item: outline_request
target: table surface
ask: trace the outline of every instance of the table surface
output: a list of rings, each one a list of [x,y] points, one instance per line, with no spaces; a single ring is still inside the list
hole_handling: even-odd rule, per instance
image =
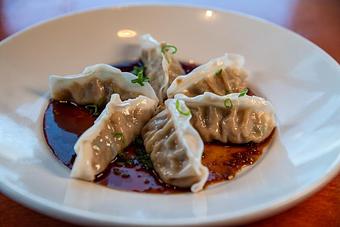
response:
[[[290,29],[296,32],[315,43],[327,52],[340,63],[340,0],[261,0],[213,1],[193,0],[189,1],[179,0],[167,1],[169,0],[159,0],[157,1],[142,1],[143,2],[166,2],[177,3],[187,2],[202,6],[210,6],[237,11],[260,17]],[[79,10],[89,9],[95,7],[110,6],[119,4],[136,3],[141,1],[103,0],[94,1],[88,0],[56,0],[52,1],[36,0],[0,0],[0,40],[35,23],[40,22],[46,19]],[[275,216],[250,224],[250,226],[340,226],[340,174],[321,190],[303,202],[291,209]],[[61,225],[66,226],[75,226],[70,224],[57,220],[35,212],[13,201],[0,193],[0,226],[57,226]]]

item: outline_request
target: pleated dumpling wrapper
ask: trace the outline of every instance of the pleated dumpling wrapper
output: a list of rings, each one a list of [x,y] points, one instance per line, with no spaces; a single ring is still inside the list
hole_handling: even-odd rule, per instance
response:
[[[158,102],[158,99],[150,84],[148,82],[144,82],[142,87],[140,84],[131,82],[137,78],[137,76],[128,72],[123,72],[119,69],[106,64],[96,64],[85,68],[83,72],[77,75],[71,75],[63,76],[51,75],[49,78],[49,87],[52,99],[60,101],[69,101],[81,105],[86,105],[91,104],[99,106],[104,106],[109,101],[112,94],[119,94],[122,100],[126,100],[131,98],[135,98],[141,95],[148,97]]]
[[[244,63],[245,61],[243,56],[234,54],[226,54],[221,57],[213,59],[206,63],[199,66],[192,71],[188,75],[179,76],[174,80],[170,86],[167,91],[167,97],[173,97],[177,94],[185,94],[186,96],[193,97],[204,93],[205,92],[211,92],[220,95],[226,95],[226,94],[239,92],[247,87],[246,82],[247,72],[244,68]]]
[[[272,132],[276,125],[275,115],[272,104],[263,98],[255,96],[241,95],[238,93],[234,93],[223,96],[220,96],[206,91],[204,94],[194,97],[188,97],[182,94],[177,94],[174,98],[184,101],[190,110],[192,115],[191,122],[202,138],[204,142],[211,142],[215,140],[225,143],[229,142],[239,144],[251,142],[259,143],[266,139]]]
[[[75,144],[74,149],[77,155],[71,173],[71,177],[91,181],[95,179],[96,175],[104,171],[109,164],[116,156],[120,152],[132,142],[140,133],[143,127],[154,114],[157,107],[157,101],[144,96],[139,96],[134,99],[129,99],[122,102],[118,94],[113,94],[110,101],[95,122],[93,126],[88,129],[83,133]]]
[[[166,97],[166,93],[167,89],[172,82],[177,76],[185,74],[183,69],[180,63],[175,59],[174,55],[177,50],[175,46],[164,43],[160,43],[156,40],[149,34],[145,34],[140,37],[140,43],[142,51],[141,54],[141,59],[145,67],[146,75],[150,80],[149,81],[161,103]]]
[[[204,146],[203,142],[197,131],[192,126],[190,122],[191,115],[190,112],[183,101],[172,99],[165,100],[165,109],[150,120],[147,125],[143,128],[142,133],[146,150],[149,154],[155,170],[161,179],[167,183],[179,187],[186,188],[190,188],[192,192],[197,192],[203,189],[209,174],[208,169],[201,162]]]

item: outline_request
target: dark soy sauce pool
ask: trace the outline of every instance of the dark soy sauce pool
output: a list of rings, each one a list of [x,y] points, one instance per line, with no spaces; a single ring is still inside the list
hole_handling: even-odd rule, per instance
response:
[[[124,154],[117,157],[104,172],[97,176],[95,182],[102,185],[116,189],[140,192],[169,193],[187,192],[190,189],[181,189],[166,184],[159,179],[154,171],[149,165],[150,161],[144,150],[140,137],[131,145],[125,149]],[[85,108],[68,102],[51,101],[51,100],[45,112],[43,126],[45,138],[54,155],[67,167],[72,168],[76,155],[73,148],[77,140],[84,131],[93,125],[96,118]],[[272,135],[263,142],[258,144],[252,143],[239,145],[216,143],[206,143],[202,160],[203,164],[208,167],[209,171],[208,185],[213,183],[232,179],[235,175],[242,167],[254,164],[261,155],[264,148],[270,143]],[[140,61],[135,61],[114,65],[124,71],[132,71],[133,67],[142,65]],[[181,63],[187,74],[198,65],[187,63]]]

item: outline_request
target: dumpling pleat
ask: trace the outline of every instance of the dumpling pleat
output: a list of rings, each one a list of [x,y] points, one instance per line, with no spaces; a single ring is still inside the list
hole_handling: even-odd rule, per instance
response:
[[[237,143],[239,144],[251,142],[259,143],[268,137],[276,126],[275,116],[271,104],[262,98],[254,96],[246,96],[239,97],[240,93],[233,93],[225,96],[221,96],[208,92],[195,97],[189,97],[182,94],[175,95],[175,98],[185,101],[191,111],[193,116],[191,120],[192,124],[199,133],[205,142],[219,141],[225,143]],[[228,99],[230,106],[225,106],[225,101]]]
[[[104,110],[96,120],[94,125],[85,131],[80,137],[74,147],[74,149],[77,155],[71,173],[71,177],[90,181],[94,180],[96,175],[104,171],[111,161],[139,135],[143,126],[153,115],[157,106],[157,102],[144,96],[140,96],[135,99],[130,99],[122,102],[118,94],[114,94]]]
[[[172,185],[185,188],[189,186],[194,193],[202,189],[207,179],[208,169],[202,165],[201,160],[203,152],[203,143],[197,131],[191,126],[190,121],[191,115],[184,115],[178,112],[177,107],[183,110],[188,109],[182,101],[180,103],[180,108],[176,104],[176,100],[172,99],[167,99],[165,103],[166,108],[149,121],[147,125],[142,129],[142,134],[147,151],[150,155],[155,170],[161,179],[165,182]]]

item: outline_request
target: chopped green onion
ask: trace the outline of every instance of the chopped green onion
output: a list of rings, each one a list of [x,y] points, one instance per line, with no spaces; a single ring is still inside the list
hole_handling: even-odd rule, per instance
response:
[[[162,53],[164,54],[170,50],[172,50],[171,54],[175,54],[177,51],[178,50],[176,46],[168,44],[167,44],[163,46],[161,50]]]
[[[130,81],[133,83],[137,83],[142,86],[144,86],[144,83],[149,81],[149,78],[148,77],[144,75],[145,69],[145,67],[143,66],[140,67],[136,66],[132,69],[134,70],[131,72],[137,76],[137,78]]]
[[[222,68],[218,70],[217,70],[214,75],[216,76],[220,76],[222,72],[223,69]]]
[[[99,115],[98,108],[98,106],[93,104],[89,105],[87,105],[86,104],[85,109],[89,110],[92,115],[97,116]]]
[[[242,90],[241,91],[238,97],[240,97],[244,96],[248,93],[248,89],[246,88],[245,88]]]
[[[142,165],[143,168],[147,170],[151,170],[153,169],[153,165],[151,159],[150,160],[150,156],[146,151],[144,145],[143,139],[141,137],[137,137],[133,143],[136,149],[136,159],[140,165]]]
[[[179,100],[176,100],[176,108],[179,113],[185,116],[189,116],[191,114],[189,109],[186,111],[184,111],[181,109]]]
[[[124,143],[125,143],[124,136],[125,135],[121,132],[114,132],[113,135],[114,137],[120,140]]]
[[[147,170],[151,170],[153,167],[153,165],[149,155],[145,150],[141,149],[137,149],[136,154],[136,158],[141,165]]]
[[[115,132],[114,134],[113,132],[113,136],[117,138],[122,138],[124,136],[122,132]]]
[[[232,108],[233,104],[232,105],[232,100],[229,98],[228,98],[224,100],[224,106],[227,108]]]
[[[123,152],[119,152],[116,157],[116,159],[117,157],[116,162],[124,163],[129,166],[135,165],[134,164],[134,160],[125,153]],[[118,175],[120,175],[121,171],[120,173],[119,169],[114,169],[114,171],[116,170]]]
[[[134,66],[133,70],[130,72],[137,76],[138,74],[142,72],[143,73],[145,69],[145,67],[143,66]]]

